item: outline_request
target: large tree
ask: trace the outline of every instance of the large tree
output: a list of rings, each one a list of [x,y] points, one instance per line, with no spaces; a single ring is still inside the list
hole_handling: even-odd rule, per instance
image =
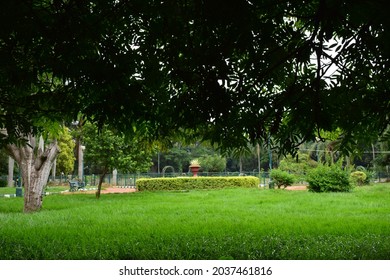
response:
[[[249,135],[251,139],[266,138],[270,132],[280,147],[290,149],[299,142],[312,137],[321,130],[343,129],[343,144],[348,144],[353,137],[366,137],[380,133],[389,122],[389,18],[385,9],[385,1],[346,0],[342,1],[324,0],[288,1],[255,0],[213,1],[70,1],[29,0],[4,2],[1,10],[0,55],[2,66],[0,70],[2,99],[0,125],[9,129],[8,137],[19,136],[19,132],[31,130],[31,120],[42,114],[60,118],[74,117],[79,110],[101,125],[108,122],[115,123],[118,128],[127,129],[139,121],[148,121],[156,134],[164,134],[172,128],[187,127],[196,129],[206,138],[229,145],[243,145]],[[64,82],[53,89],[53,78]]]
[[[357,138],[370,142],[388,126],[390,113],[389,92],[390,21],[384,0],[308,0],[304,1],[238,0],[136,1],[17,0],[4,2],[0,11],[0,94],[0,127],[8,130],[0,137],[1,143],[28,142],[27,133],[39,133],[37,123],[42,117],[59,120],[76,118],[79,112],[100,126],[110,124],[122,131],[132,130],[139,123],[149,126],[148,133],[163,138],[179,128],[190,128],[204,138],[228,146],[245,146],[248,138],[253,142],[272,136],[274,145],[282,151],[292,151],[301,142],[316,137],[322,138],[321,131],[341,130],[340,148],[349,151]]]
[[[7,149],[12,158],[17,162],[20,170],[25,194],[24,195],[24,212],[34,212],[40,210],[42,206],[43,188],[46,184],[54,161],[60,151],[56,139],[45,144],[42,136],[37,137],[30,134],[26,140],[28,142],[24,145],[8,144]]]

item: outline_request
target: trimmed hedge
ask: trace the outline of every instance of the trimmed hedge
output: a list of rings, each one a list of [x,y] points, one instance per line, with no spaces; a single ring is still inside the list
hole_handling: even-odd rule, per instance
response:
[[[189,177],[167,178],[158,178],[138,179],[136,182],[136,186],[139,191],[145,191],[168,190],[183,190],[206,189],[211,189],[234,188],[256,188],[259,186],[260,182],[259,178],[252,176],[246,176],[244,177]]]

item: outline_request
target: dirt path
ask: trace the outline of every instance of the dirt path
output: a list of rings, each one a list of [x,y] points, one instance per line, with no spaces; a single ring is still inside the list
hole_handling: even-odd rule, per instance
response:
[[[101,190],[101,194],[122,193],[127,193],[136,192],[136,189],[134,188],[122,188],[114,187],[110,187],[108,188],[103,189],[105,190]],[[62,194],[95,194],[97,190],[77,190],[79,191],[71,192],[65,192]]]
[[[307,186],[302,185],[300,186],[292,186],[286,187],[286,190],[307,190]]]
[[[100,194],[104,194],[123,193],[130,193],[138,191],[134,188],[124,188],[112,187],[108,187],[110,188],[106,188],[100,192],[102,193]],[[62,194],[95,194],[96,192],[96,190],[78,190],[80,191],[72,192],[65,192]],[[303,190],[307,190],[307,186],[302,185],[300,186],[290,186],[284,189],[294,191],[300,190],[303,191]]]
[[[112,187],[108,188],[104,189],[106,190],[102,190],[102,193],[123,193],[136,192],[136,189],[134,188],[123,188]]]

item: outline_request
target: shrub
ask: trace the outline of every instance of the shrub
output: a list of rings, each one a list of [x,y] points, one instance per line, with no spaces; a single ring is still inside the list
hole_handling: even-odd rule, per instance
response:
[[[311,159],[309,154],[306,154],[298,151],[297,155],[294,157],[290,155],[287,156],[281,160],[279,164],[278,169],[291,173],[295,176],[297,181],[304,181],[305,179],[305,174],[310,170],[316,167],[318,164],[317,162]]]
[[[375,178],[376,174],[374,171],[366,170],[367,171],[363,171],[366,175],[366,179],[364,183],[364,184],[369,185],[371,181]]]
[[[6,180],[2,179],[0,179],[0,188],[3,187],[7,187],[7,183],[8,184]]]
[[[353,183],[359,186],[361,186],[365,184],[366,182],[367,176],[365,172],[361,171],[355,171],[350,174],[350,178]]]
[[[306,180],[307,180],[309,184],[308,189],[314,192],[347,192],[351,190],[352,186],[349,179],[349,175],[347,171],[343,170],[338,164],[335,164],[330,166],[324,165],[320,165],[316,168],[310,171],[307,176]]]
[[[368,185],[373,180],[375,176],[375,172],[374,171],[370,171],[365,168],[366,167],[361,166],[357,166],[356,169],[356,171],[360,171],[365,173],[366,177],[366,178],[363,183],[363,184]]]
[[[201,157],[200,160],[202,167],[203,171],[208,172],[221,172],[225,170],[226,166],[226,158],[223,157],[219,155],[208,155]]]
[[[275,185],[276,184],[279,188],[282,186],[284,186],[284,188],[293,184],[295,179],[294,175],[288,173],[288,172],[277,169],[273,169],[270,173],[271,178]]]
[[[238,188],[236,187],[245,188],[249,188],[258,187],[260,182],[259,178],[252,176],[246,176],[244,177],[190,177],[168,178],[160,178],[138,179],[136,182],[137,189],[140,191],[170,190],[183,190],[206,189]]]

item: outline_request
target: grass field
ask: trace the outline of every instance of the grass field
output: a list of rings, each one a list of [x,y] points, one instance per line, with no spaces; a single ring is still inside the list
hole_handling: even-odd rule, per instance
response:
[[[370,186],[357,188],[349,193],[325,193],[321,194],[302,191],[243,189],[234,189],[182,192],[145,192],[103,195],[99,201],[93,195],[53,195],[45,197],[43,210],[34,214],[22,214],[23,198],[0,198],[0,259],[268,259],[390,259],[390,184],[378,184]]]
[[[47,192],[54,193],[63,191],[68,190],[69,190],[69,187],[66,187],[61,186],[57,187],[48,187],[44,190]],[[15,191],[15,187],[2,187],[4,188],[0,188],[0,195],[9,194],[15,194],[16,190]]]

